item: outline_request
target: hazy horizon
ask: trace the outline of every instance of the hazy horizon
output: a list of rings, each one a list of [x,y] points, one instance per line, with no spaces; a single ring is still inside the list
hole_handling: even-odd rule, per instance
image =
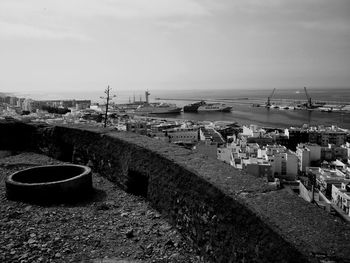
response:
[[[350,87],[350,1],[344,0],[265,0],[201,0],[74,0],[67,2],[55,0],[1,0],[0,5],[0,91],[21,93],[94,92],[102,90],[108,85],[117,91],[156,90],[252,89],[319,87]]]
[[[235,89],[224,89],[200,89],[196,90],[190,89],[175,89],[171,90],[163,89],[147,89],[150,93],[150,100],[153,101],[157,98],[184,99],[199,99],[228,98],[268,98],[266,97],[272,93],[273,88],[254,89],[255,88]],[[75,99],[80,100],[87,99],[96,102],[103,101],[99,98],[104,95],[104,88],[99,90],[92,90],[83,92],[77,91],[43,91],[23,93],[19,92],[8,92],[8,93],[0,91],[1,96],[7,95],[19,97],[30,98],[36,100],[66,100]],[[311,97],[317,100],[342,101],[350,103],[350,89],[345,87],[334,87],[330,92],[329,88],[308,87],[308,92]],[[111,88],[111,94],[117,96],[112,100],[118,103],[122,103],[126,102],[130,99],[132,101],[134,96],[138,102],[140,99],[145,100],[145,89],[131,90],[118,90]],[[303,87],[297,88],[277,88],[274,93],[274,98],[296,99],[305,100],[305,93]]]

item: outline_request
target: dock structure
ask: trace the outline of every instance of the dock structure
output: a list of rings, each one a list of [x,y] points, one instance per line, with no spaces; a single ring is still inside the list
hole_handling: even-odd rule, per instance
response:
[[[167,101],[185,101],[194,102],[203,100],[211,102],[222,102],[227,103],[238,104],[253,105],[266,106],[266,100],[263,98],[256,98],[238,97],[236,98],[214,98],[210,99],[198,98],[156,98],[156,100]],[[279,106],[280,105],[286,105],[290,106],[305,105],[305,109],[309,101],[305,99],[290,99],[274,98],[270,98],[270,104]],[[314,100],[313,104],[319,107],[324,106],[330,106],[350,108],[350,101],[332,101],[318,100]]]

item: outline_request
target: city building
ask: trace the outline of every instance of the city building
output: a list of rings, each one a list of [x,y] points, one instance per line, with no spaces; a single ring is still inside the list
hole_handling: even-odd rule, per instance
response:
[[[303,144],[301,143],[297,145],[296,151],[296,155],[298,159],[298,163],[299,169],[301,172],[305,172],[307,167],[314,166],[319,166],[321,159],[321,147],[318,145],[313,143],[309,143]]]
[[[17,101],[17,102],[16,106],[21,108],[22,110],[23,106],[23,103],[25,99],[26,98],[19,98]]]
[[[91,102],[91,100],[76,100],[75,103],[76,110],[81,110],[90,108]]]
[[[197,128],[198,127],[195,127],[191,128],[174,128],[166,130],[165,131],[165,135],[169,138],[169,142],[176,143],[197,143],[200,139],[200,137],[201,129]]]
[[[126,131],[131,132],[132,132],[143,135],[147,135],[148,133],[148,129],[150,129],[151,128],[149,123],[146,121],[139,120],[137,121],[131,121],[127,123],[126,124]]]
[[[266,178],[269,182],[273,182],[274,180],[273,172],[271,163],[265,160],[257,158],[250,158],[248,159],[242,159],[242,169],[247,171],[248,173],[257,177],[262,177]]]
[[[348,159],[348,149],[345,147],[341,146],[337,146],[333,144],[329,144],[325,147],[321,147],[321,158],[322,162],[324,160],[329,162],[337,159],[344,160],[344,161]]]
[[[308,167],[306,171],[307,174],[312,181],[314,181],[315,187],[317,188],[326,195],[326,197],[330,199],[332,195],[332,185],[334,185],[339,188],[343,182],[344,183],[346,184],[350,183],[350,177],[345,173],[337,169],[333,169],[317,167]]]
[[[274,177],[282,179],[291,180],[296,180],[296,178],[298,174],[298,159],[294,152],[287,150],[286,152],[282,152],[276,153],[272,155],[267,155],[265,156],[265,160],[269,162],[271,165],[272,173]]]
[[[336,205],[338,207],[343,211],[345,215],[350,217],[350,184],[343,183],[342,182],[340,187],[335,186],[337,185],[332,185],[332,203]]]
[[[347,157],[347,159],[350,159],[350,142],[346,142],[345,144],[341,146],[341,147],[346,149]]]
[[[43,102],[37,101],[30,99],[26,99],[23,101],[22,108],[24,111],[35,112],[40,109],[41,109],[41,108],[44,104]]]
[[[249,127],[245,126],[243,126],[243,130],[241,134],[241,136],[248,137],[261,137],[266,134],[266,132],[265,130],[260,128],[256,125],[250,125]]]
[[[17,106],[17,104],[18,98],[13,96],[11,96],[9,100],[9,104],[13,106]]]
[[[204,127],[206,128],[201,127],[200,130],[201,130],[201,134],[202,138],[201,140],[205,140],[207,141],[216,143],[218,146],[223,145],[227,142],[225,140],[223,137],[215,128],[211,127]]]
[[[241,142],[242,145],[250,143],[256,143],[262,146],[274,143],[274,139],[270,135],[266,133],[266,130],[260,128],[256,125],[250,125],[249,127],[247,126],[243,126],[243,128],[242,133],[238,133],[238,138]]]
[[[309,142],[309,134],[307,129],[303,128],[293,127],[289,127],[291,128],[285,129],[285,134],[288,138],[288,148],[294,150],[299,143],[305,143]]]
[[[296,144],[302,143],[306,143],[308,142],[313,144],[317,144],[323,147],[327,147],[329,144],[333,144],[338,147],[345,143],[349,137],[349,132],[334,125],[329,127],[325,127],[321,125],[315,127],[311,127],[305,126],[301,128],[291,127],[285,130],[285,134],[289,139],[288,148],[292,149],[298,145]]]
[[[346,142],[347,137],[347,133],[343,131],[336,127],[332,126],[331,128],[323,130],[320,131],[321,135],[321,141],[319,144],[322,146],[326,146],[330,144],[334,144],[336,146],[340,146]]]

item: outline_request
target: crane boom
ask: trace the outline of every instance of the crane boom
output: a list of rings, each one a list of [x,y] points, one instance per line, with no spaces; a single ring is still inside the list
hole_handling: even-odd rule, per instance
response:
[[[272,92],[269,97],[270,97],[271,100],[275,92],[276,88],[274,88]]]
[[[304,87],[305,94],[306,94],[307,99],[308,101],[310,97],[307,91],[306,87]]]
[[[307,89],[308,88],[304,87],[305,94],[307,99],[307,107],[311,108],[312,106],[312,100],[307,91]]]
[[[267,107],[271,106],[271,100],[275,92],[276,88],[274,88],[270,95],[267,99],[266,105]]]

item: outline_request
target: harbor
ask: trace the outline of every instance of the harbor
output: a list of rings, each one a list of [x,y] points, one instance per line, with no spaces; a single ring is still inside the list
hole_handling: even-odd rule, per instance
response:
[[[328,100],[316,100],[311,97],[306,87],[304,87],[305,99],[301,98],[302,92],[298,91],[297,90],[296,94],[300,94],[299,98],[274,98],[275,92],[276,94],[276,89],[273,89],[271,93],[265,98],[257,97],[242,97],[220,98],[206,98],[208,99],[200,98],[162,98],[158,97],[154,99],[160,101],[182,101],[193,102],[190,105],[203,101],[210,103],[224,103],[230,105],[247,105],[252,107],[272,109],[275,110],[302,110],[328,112],[341,112],[350,113],[350,101]]]

